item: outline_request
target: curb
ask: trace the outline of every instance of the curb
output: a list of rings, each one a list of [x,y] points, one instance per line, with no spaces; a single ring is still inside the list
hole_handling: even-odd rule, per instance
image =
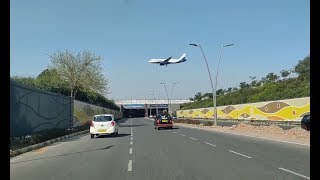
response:
[[[264,120],[238,120],[232,119],[228,120],[224,119],[218,119],[218,121],[227,122],[243,123],[250,124],[270,125],[280,125],[295,126],[299,126],[301,125],[301,121],[282,121]],[[177,119],[187,120],[185,119],[191,120],[208,121],[212,122],[213,120],[214,119],[210,119],[194,118],[179,118]]]
[[[13,157],[30,151],[42,148],[43,147],[47,146],[56,142],[60,142],[61,141],[69,138],[75,136],[88,133],[90,131],[88,130],[84,130],[86,131],[75,132],[77,133],[70,134],[53,139],[43,142],[26,147],[19,149],[11,151],[10,149],[10,157]]]

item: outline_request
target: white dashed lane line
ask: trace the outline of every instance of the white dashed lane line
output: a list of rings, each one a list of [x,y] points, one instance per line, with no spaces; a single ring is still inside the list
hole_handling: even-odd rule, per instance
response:
[[[216,145],[206,142],[203,143],[210,145],[211,146],[216,146]]]
[[[130,144],[131,145],[134,143],[131,141]]]
[[[178,135],[185,136],[184,134],[180,134]]]
[[[227,150],[232,153],[237,154],[244,157],[249,158],[251,159],[252,157],[239,153],[231,150]]]
[[[289,170],[288,169],[280,168],[279,169],[293,174],[301,177],[306,179],[310,179],[310,177],[303,175],[300,174]]]
[[[129,160],[128,165],[128,171],[132,171],[132,160]]]
[[[195,140],[199,140],[198,139],[191,137],[188,138]]]
[[[132,154],[132,148],[129,149],[129,154]]]

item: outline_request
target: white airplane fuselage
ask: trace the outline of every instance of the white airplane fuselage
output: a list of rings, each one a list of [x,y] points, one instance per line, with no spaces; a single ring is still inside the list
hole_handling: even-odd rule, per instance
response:
[[[179,59],[171,59],[171,57],[170,57],[166,59],[151,59],[147,62],[155,64],[160,64],[161,66],[163,65],[172,64],[176,64],[181,63],[187,61],[185,57],[186,56],[185,52]]]

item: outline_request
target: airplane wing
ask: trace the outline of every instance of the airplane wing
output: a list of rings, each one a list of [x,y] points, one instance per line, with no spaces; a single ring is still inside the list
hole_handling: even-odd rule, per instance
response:
[[[161,63],[168,63],[168,61],[173,57],[170,57],[168,58]]]
[[[166,65],[166,67],[168,63],[169,65],[169,60],[172,58],[170,57],[168,58],[162,62],[160,62],[160,64],[161,66]]]

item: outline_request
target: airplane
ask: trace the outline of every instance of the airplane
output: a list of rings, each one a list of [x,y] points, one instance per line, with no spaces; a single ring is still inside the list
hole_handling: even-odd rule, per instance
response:
[[[170,57],[166,59],[151,59],[148,61],[149,63],[160,64],[160,66],[166,65],[167,66],[169,64],[174,64],[181,63],[187,61],[185,57],[186,57],[186,53],[185,53],[178,59],[172,59],[172,57]]]

